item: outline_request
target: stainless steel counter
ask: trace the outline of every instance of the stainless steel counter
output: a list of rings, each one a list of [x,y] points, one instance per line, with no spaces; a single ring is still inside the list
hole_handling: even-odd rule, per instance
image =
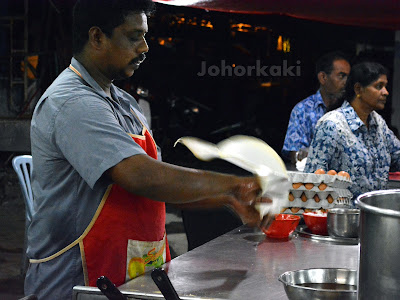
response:
[[[358,265],[359,245],[339,245],[300,237],[296,234],[289,239],[284,241],[267,238],[261,231],[242,226],[210,242],[176,258],[164,266],[173,285],[182,299],[258,299],[288,299],[285,293],[283,285],[278,280],[278,276],[286,271],[299,269],[328,267],[357,269]],[[148,273],[119,287],[121,291],[131,299],[160,299],[161,294]],[[92,298],[76,297],[75,299],[94,299]]]

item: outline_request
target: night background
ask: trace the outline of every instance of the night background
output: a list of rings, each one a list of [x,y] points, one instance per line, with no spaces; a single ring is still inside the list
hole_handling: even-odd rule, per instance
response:
[[[152,116],[152,129],[156,140],[163,150],[163,159],[172,163],[182,156],[181,147],[171,148],[176,139],[182,136],[191,135],[215,142],[236,134],[244,134],[259,137],[280,153],[291,109],[299,101],[316,92],[318,85],[314,70],[316,60],[326,52],[340,50],[346,53],[353,62],[368,58],[379,61],[391,70],[394,57],[394,31],[364,27],[348,26],[298,19],[282,15],[267,15],[221,12],[194,8],[157,4],[156,13],[149,20],[149,31],[146,35],[150,50],[145,61],[130,80],[115,83],[138,98],[143,97],[150,103]],[[73,1],[29,1],[28,18],[28,55],[39,57],[35,77],[29,80],[29,96],[24,100],[22,87],[17,87],[11,92],[14,96],[3,111],[7,118],[30,118],[34,105],[42,93],[60,72],[68,66],[72,55],[71,20]],[[202,64],[220,67],[223,60],[226,65],[244,66],[255,66],[257,61],[263,66],[283,66],[285,61],[288,66],[299,66],[301,76],[256,76],[254,70],[250,76],[197,76]],[[24,0],[0,2],[3,15],[18,15],[24,13]],[[1,54],[4,62],[0,70],[7,76],[7,50],[10,38],[4,30],[1,36]],[[15,22],[14,47],[22,43],[23,22]],[[14,57],[14,74],[22,77],[21,60]],[[390,125],[391,105],[390,99],[385,111],[381,112]],[[137,95],[137,88],[144,89],[148,94]],[[389,89],[393,82],[389,79]]]

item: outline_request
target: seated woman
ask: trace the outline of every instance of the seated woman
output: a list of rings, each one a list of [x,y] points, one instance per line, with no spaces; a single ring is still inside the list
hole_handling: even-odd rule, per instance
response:
[[[387,71],[382,65],[372,62],[363,62],[352,67],[346,86],[346,100],[341,107],[326,114],[318,121],[304,172],[313,172],[318,169],[344,171],[349,173],[353,182],[349,189],[353,194],[353,200],[361,194],[369,191],[385,189],[387,185],[389,169],[396,171],[400,170],[400,141],[388,127],[383,118],[375,111],[384,109],[388,94],[387,87]]]

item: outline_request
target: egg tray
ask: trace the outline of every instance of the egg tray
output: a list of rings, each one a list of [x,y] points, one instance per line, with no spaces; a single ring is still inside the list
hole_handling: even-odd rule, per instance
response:
[[[351,202],[350,198],[339,198],[332,201],[334,202],[329,202],[328,200],[324,199],[317,202],[312,199],[310,199],[305,202],[301,201],[303,200],[298,201],[298,199],[289,203],[282,205],[282,207],[298,207],[310,209],[320,209],[318,208],[328,209],[340,206],[344,206],[349,207],[351,206]]]
[[[301,207],[281,207],[280,212],[281,214],[285,214],[302,215],[306,212],[314,212],[318,211],[327,212],[328,210],[321,207],[313,209]]]
[[[293,199],[303,199],[305,203],[307,201],[304,199],[313,199],[317,195],[321,200],[329,198],[329,194],[333,199],[344,198],[350,198],[352,197],[352,193],[347,189],[338,189],[328,188],[322,191],[318,190],[301,190],[299,189],[295,190],[293,189],[289,190],[289,194],[288,199],[289,201],[293,201]]]
[[[303,213],[308,212],[314,212],[319,211],[326,212],[330,209],[321,207],[315,208],[295,207],[281,207],[280,209],[280,213],[284,214],[303,215]],[[353,207],[349,204],[345,204],[341,203],[343,204],[336,204],[332,207],[329,208],[339,207],[344,208],[348,207],[347,208]]]
[[[352,181],[349,179],[343,176],[323,174],[306,173],[293,171],[287,171],[290,183],[301,183],[301,186],[297,189],[307,189],[305,184],[310,183],[314,185],[311,189],[318,189],[318,187],[322,182],[328,186],[326,187],[345,189],[351,185]]]
[[[321,190],[317,187],[311,188],[313,189],[301,188],[301,187],[297,189],[290,189],[289,191],[289,195],[292,194],[294,198],[301,198],[303,194],[309,199],[313,198],[315,194],[316,195],[320,195],[318,196],[322,199],[326,199],[330,194],[333,198],[344,197],[349,197],[353,196],[351,192],[347,189],[343,189],[328,187],[323,190]]]
[[[351,205],[352,194],[349,190],[345,189],[331,189],[317,192],[310,190],[290,190],[287,201],[281,202],[281,207],[299,207],[310,208],[314,209],[322,207],[327,209],[332,208],[338,205]]]

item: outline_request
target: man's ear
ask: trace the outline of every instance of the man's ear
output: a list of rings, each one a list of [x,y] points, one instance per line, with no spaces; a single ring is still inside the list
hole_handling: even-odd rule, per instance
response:
[[[327,78],[327,74],[325,72],[321,71],[320,71],[317,76],[318,80],[322,86],[323,85],[326,83]]]
[[[99,27],[95,26],[94,26],[90,28],[88,33],[89,37],[89,44],[95,49],[99,49],[101,48],[103,43],[104,43],[104,39],[105,35]]]

